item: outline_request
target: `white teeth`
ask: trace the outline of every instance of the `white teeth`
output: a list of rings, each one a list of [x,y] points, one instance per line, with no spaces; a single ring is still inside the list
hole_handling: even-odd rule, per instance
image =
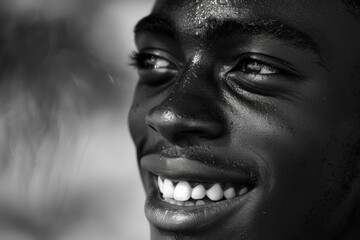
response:
[[[249,191],[248,187],[244,187],[239,191],[239,195],[244,195],[245,194]]]
[[[165,198],[164,200],[169,203],[174,205],[185,206],[194,206],[195,204],[194,202],[188,201],[184,202],[182,201],[178,201],[174,199],[170,198]]]
[[[160,177],[159,175],[158,178],[158,186],[161,193],[163,193],[163,182]]]
[[[205,187],[202,185],[200,184],[196,186],[192,189],[191,198],[196,200],[201,199],[205,197],[206,193]]]
[[[171,181],[167,179],[165,179],[163,183],[163,197],[166,198],[173,198],[174,196],[174,189],[175,189]]]
[[[215,183],[217,184],[214,184],[211,188],[207,190],[206,194],[209,199],[213,201],[219,201],[223,196],[223,191],[219,183]]]
[[[197,205],[195,206],[205,205],[205,202],[202,200],[197,200],[195,205]]]
[[[207,191],[203,184],[195,183],[193,184],[197,184],[193,189],[188,181],[174,182],[168,179],[162,180],[158,175],[157,183],[159,190],[162,194],[165,201],[169,203],[174,205],[185,206],[195,206],[204,205],[206,201],[200,200],[207,196],[211,201],[218,201],[223,200],[223,198],[227,199],[227,200],[235,198],[237,196],[241,196],[246,194],[250,191],[249,187],[243,184],[240,186],[240,190],[235,191],[235,188],[232,183],[228,182],[223,184],[217,183],[213,184]]]
[[[229,188],[224,191],[224,197],[227,199],[231,199],[235,197],[236,196],[235,191],[236,190],[232,187]]]
[[[190,199],[191,193],[191,189],[192,191],[190,184],[186,181],[181,181],[176,185],[174,193],[174,199],[178,201],[186,201]]]

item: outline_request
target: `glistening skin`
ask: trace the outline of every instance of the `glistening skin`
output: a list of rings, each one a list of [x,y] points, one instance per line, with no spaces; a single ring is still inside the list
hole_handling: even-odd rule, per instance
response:
[[[251,240],[270,239],[355,239],[360,236],[358,204],[359,200],[359,182],[360,98],[359,94],[360,22],[341,0],[300,1],[288,0],[239,1],[223,0],[186,0],[182,1],[158,0],[149,16],[140,21],[135,28],[136,52],[133,59],[140,75],[129,117],[130,130],[136,146],[141,177],[147,197],[145,211],[151,226],[151,239],[247,239]]]

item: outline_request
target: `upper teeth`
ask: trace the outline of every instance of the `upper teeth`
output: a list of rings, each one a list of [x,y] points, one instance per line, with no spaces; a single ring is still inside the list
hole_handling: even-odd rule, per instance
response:
[[[192,189],[190,185],[187,181],[181,181],[176,185],[174,193],[174,199],[180,201],[185,201],[189,200],[192,192]]]
[[[205,197],[206,193],[205,187],[201,184],[200,184],[196,186],[192,189],[191,198],[193,199],[197,199],[195,200],[201,199]]]
[[[221,183],[214,183],[207,191],[203,184],[196,184],[193,189],[188,181],[184,181],[174,182],[168,179],[162,180],[159,175],[157,179],[159,191],[163,194],[164,199],[171,203],[178,204],[176,203],[186,202],[181,205],[190,206],[194,206],[193,202],[189,202],[190,199],[199,200],[195,203],[200,203],[196,205],[203,205],[205,203],[201,200],[206,196],[213,201],[218,201],[225,197],[225,199],[231,199],[238,195],[244,195],[249,191],[249,187],[243,186],[239,189],[235,190],[234,186],[230,183],[225,184],[223,188]]]

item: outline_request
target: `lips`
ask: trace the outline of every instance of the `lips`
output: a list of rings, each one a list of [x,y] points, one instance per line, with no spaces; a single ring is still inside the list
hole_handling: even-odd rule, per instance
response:
[[[227,162],[220,158],[218,159],[212,154],[207,157],[204,153],[181,154],[177,152],[171,156],[168,151],[159,153],[151,153],[141,157],[140,164],[143,170],[143,177],[148,184],[147,199],[145,210],[147,218],[152,225],[160,229],[172,231],[189,231],[198,230],[205,227],[209,227],[224,220],[233,214],[234,210],[239,211],[243,206],[249,200],[256,185],[256,181],[253,172],[249,171],[250,167],[246,166],[242,163],[243,167],[230,167]],[[211,159],[210,163],[205,159]]]

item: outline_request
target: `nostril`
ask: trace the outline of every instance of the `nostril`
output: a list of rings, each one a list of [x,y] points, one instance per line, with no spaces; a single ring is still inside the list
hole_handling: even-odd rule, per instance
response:
[[[157,132],[156,128],[153,126],[149,124],[148,125],[149,127],[156,132]]]

